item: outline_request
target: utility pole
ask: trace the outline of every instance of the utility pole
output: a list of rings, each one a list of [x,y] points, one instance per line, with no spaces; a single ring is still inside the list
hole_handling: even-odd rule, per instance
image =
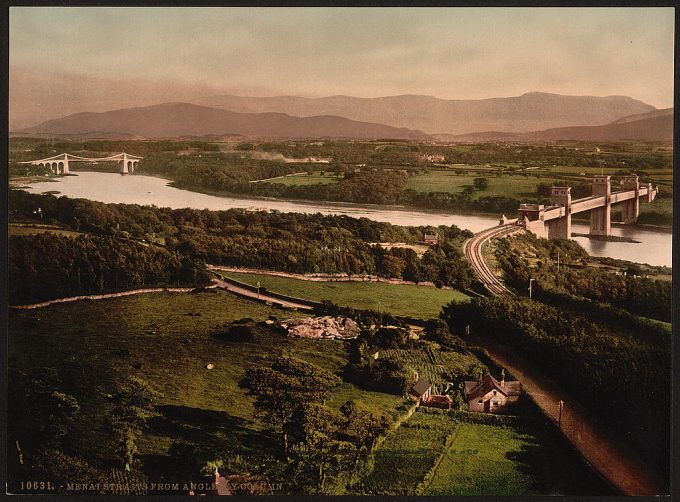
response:
[[[530,278],[528,290],[529,292],[529,298],[532,299],[532,284],[534,280],[533,278]]]
[[[559,403],[559,407],[558,424],[558,428],[561,429],[561,425],[562,413],[564,405],[564,401],[560,399]]]

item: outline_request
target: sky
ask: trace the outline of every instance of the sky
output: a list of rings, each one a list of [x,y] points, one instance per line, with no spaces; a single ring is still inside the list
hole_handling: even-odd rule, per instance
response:
[[[317,97],[341,94],[361,97],[418,94],[448,99],[478,99],[518,95],[535,91],[575,95],[627,95],[662,109],[673,105],[674,12],[672,8],[187,8],[105,8],[11,7],[10,12],[10,126],[22,127],[77,111],[101,111],[216,94],[259,96],[291,95]]]

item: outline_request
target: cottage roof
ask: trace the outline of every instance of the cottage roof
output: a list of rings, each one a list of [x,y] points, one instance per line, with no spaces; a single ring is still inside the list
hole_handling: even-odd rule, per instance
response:
[[[486,375],[481,381],[466,381],[464,384],[465,399],[469,401],[480,398],[493,390],[496,390],[506,396],[512,396],[519,395],[521,391],[521,385],[519,381],[505,381],[503,387],[500,382],[490,375]]]
[[[419,379],[412,387],[410,393],[419,397],[423,395],[430,389],[432,385],[427,380]]]
[[[428,397],[428,402],[437,403],[442,403],[442,404],[446,403],[451,404],[453,401],[450,395],[432,395]]]

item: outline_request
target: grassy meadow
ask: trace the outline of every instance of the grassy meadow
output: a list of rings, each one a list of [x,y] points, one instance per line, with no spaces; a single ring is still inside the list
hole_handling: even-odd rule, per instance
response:
[[[530,175],[490,175],[482,172],[471,174],[462,174],[453,169],[445,171],[432,171],[428,173],[412,177],[407,182],[405,188],[421,192],[437,192],[460,193],[467,187],[472,187],[474,178],[483,177],[489,182],[488,189],[471,194],[473,199],[485,196],[503,196],[521,198],[536,197],[536,189],[539,183],[560,183],[559,179],[548,177],[537,177]]]
[[[361,481],[360,488],[365,493],[385,495],[469,496],[507,495],[511,496],[548,494],[555,495],[610,494],[610,490],[595,474],[590,471],[577,455],[558,435],[540,422],[528,426],[492,425],[477,423],[463,423],[448,415],[417,412],[398,429],[390,433],[374,453],[374,469]]]
[[[425,319],[436,318],[444,305],[454,301],[466,301],[470,298],[458,290],[411,285],[398,285],[376,282],[320,282],[266,275],[229,272],[220,272],[224,275],[254,286],[259,282],[263,288],[279,293],[316,301],[329,300],[338,305],[387,312],[393,314]]]
[[[356,488],[357,493],[376,495],[415,495],[417,486],[434,465],[439,455],[443,453],[447,437],[453,433],[458,424],[445,415],[430,415],[416,412],[397,429],[389,433],[385,440],[374,452],[374,466],[372,471],[361,480]]]
[[[265,321],[270,315],[286,318],[296,314],[238,298],[228,293],[214,291],[197,293],[157,293],[97,301],[82,301],[25,311],[11,311],[9,322],[9,366],[27,373],[42,368],[54,368],[64,383],[64,390],[76,397],[81,409],[71,441],[72,447],[84,458],[105,459],[111,456],[102,423],[109,407],[109,396],[128,375],[140,376],[163,395],[159,403],[160,416],[151,420],[149,429],[139,441],[140,455],[146,472],[162,471],[163,462],[174,439],[189,439],[213,451],[232,451],[256,462],[271,449],[272,439],[253,417],[253,400],[237,385],[247,368],[268,364],[272,358],[285,354],[305,360],[338,374],[347,363],[347,344],[340,341],[291,338],[261,329],[251,342],[227,342],[216,339],[211,335],[226,323],[247,317]],[[344,382],[329,398],[328,405],[339,407],[347,400],[354,399],[365,409],[397,416],[402,397],[363,390]],[[214,370],[206,369],[208,363],[214,363]]]
[[[81,232],[64,229],[56,226],[46,225],[34,225],[10,224],[8,227],[8,235],[11,236],[25,235],[48,234],[72,237],[76,237],[83,234]]]
[[[342,180],[343,178],[342,174],[338,175],[335,173],[328,172],[316,171],[312,173],[291,176],[287,176],[279,178],[267,180],[261,182],[282,184],[290,186],[293,185],[304,185],[327,184],[336,183]]]

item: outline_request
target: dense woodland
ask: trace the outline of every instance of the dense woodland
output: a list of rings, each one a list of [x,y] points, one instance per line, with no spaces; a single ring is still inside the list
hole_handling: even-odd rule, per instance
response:
[[[88,235],[82,235],[75,238],[51,234],[12,236],[9,240],[9,296],[11,304],[28,304],[56,298],[86,294],[97,294],[143,288],[171,286],[198,286],[209,283],[208,275],[203,266],[190,258],[157,246],[144,245],[134,241]]]
[[[124,285],[158,283],[155,275],[134,275],[138,253],[144,259],[154,256],[166,261],[167,281],[185,283],[192,276],[200,284],[204,277],[194,270],[201,262],[215,264],[273,269],[299,273],[338,273],[380,275],[414,281],[431,281],[440,286],[471,287],[474,281],[472,272],[460,249],[461,240],[472,235],[455,227],[405,227],[342,216],[327,216],[272,212],[251,212],[243,210],[214,211],[186,209],[175,210],[137,205],[109,204],[49,195],[34,195],[21,191],[10,191],[11,221],[30,221],[54,224],[108,238],[144,241],[147,246],[126,242],[117,244],[123,249],[120,253],[104,254],[111,265],[121,261],[121,273],[100,272],[98,268],[87,265],[96,258],[83,258],[83,264],[72,259],[82,254],[78,247],[97,249],[97,239],[67,240],[44,236],[35,240],[37,251],[27,254],[23,263],[18,255],[30,240],[11,239],[10,255],[16,276],[25,268],[32,267],[44,278],[41,293],[48,297],[56,297],[63,293],[61,275],[68,275],[72,286],[80,276],[82,291],[98,291],[104,279],[103,288],[124,289]],[[425,232],[439,232],[441,244],[430,249],[420,258],[413,250],[405,248],[385,249],[373,244],[379,242],[421,243]],[[42,249],[63,249],[58,253],[47,251],[49,258],[42,257]],[[38,265],[40,261],[50,264],[58,264],[61,268]],[[39,206],[42,216],[38,221],[34,212]],[[27,289],[20,298],[29,294]]]
[[[567,301],[569,297],[584,297],[596,302],[608,304],[631,313],[667,322],[671,322],[672,300],[672,281],[657,278],[657,274],[671,275],[668,267],[650,267],[624,262],[617,268],[585,266],[590,257],[576,242],[569,240],[550,240],[540,239],[528,234],[514,238],[501,240],[497,243],[496,254],[497,260],[503,271],[506,282],[520,291],[526,290],[529,279],[533,278],[537,298],[541,298],[541,292],[548,292]],[[558,272],[557,263],[558,253],[562,262]],[[532,256],[532,264],[527,257],[529,252]]]
[[[617,318],[597,308],[586,309],[560,304],[548,304],[521,298],[474,298],[470,303],[450,304],[442,311],[442,317],[449,325],[452,331],[465,339],[465,327],[469,325],[472,335],[489,336],[510,347],[521,348],[522,354],[548,376],[561,383],[570,393],[624,436],[630,438],[633,445],[644,457],[668,475],[668,464],[670,428],[669,418],[671,377],[670,368],[670,337],[668,331],[656,324],[639,320]]]

